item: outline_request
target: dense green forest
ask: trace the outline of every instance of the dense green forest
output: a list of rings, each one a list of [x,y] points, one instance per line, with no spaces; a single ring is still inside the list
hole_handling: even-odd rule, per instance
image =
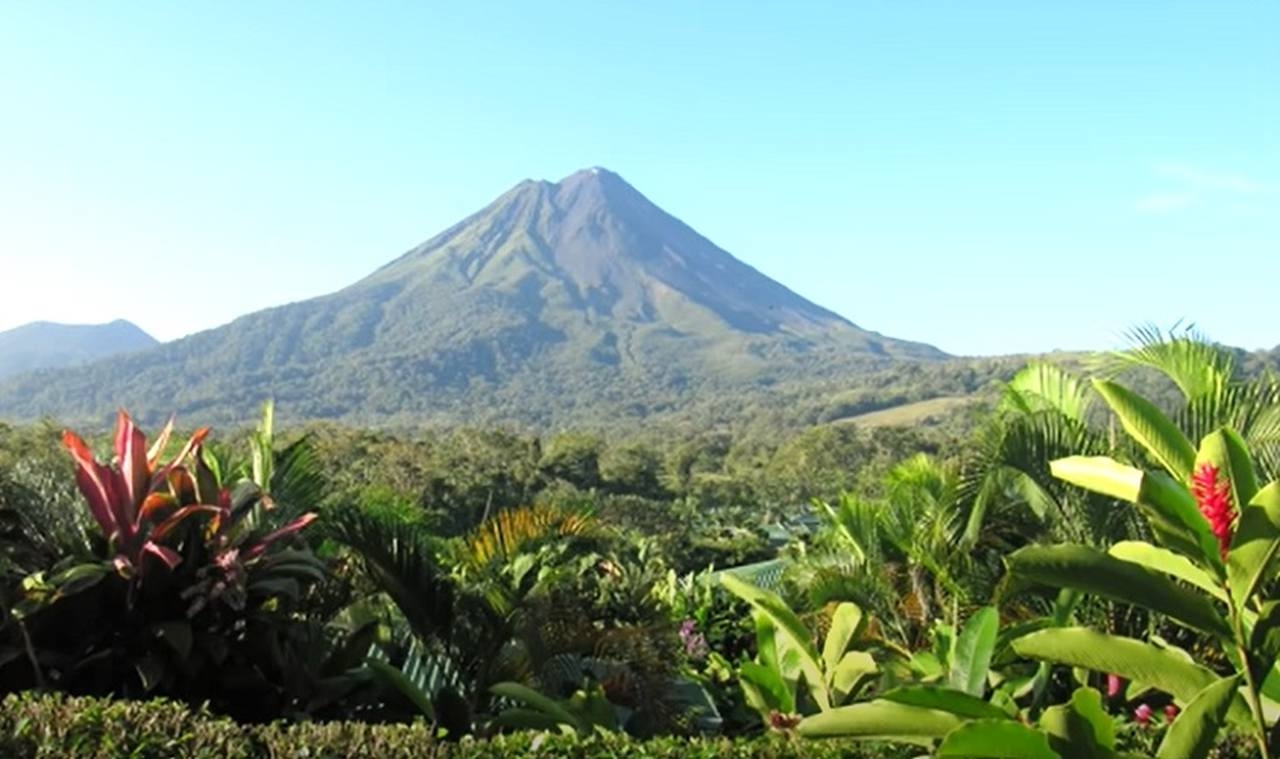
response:
[[[1277,748],[1280,492],[1280,395],[1273,358],[1145,330],[1131,350],[1099,357],[911,364],[852,388],[811,385],[777,406],[739,397],[675,422],[546,432],[480,427],[366,429],[333,423],[277,426],[270,404],[257,424],[240,430],[141,429],[123,412],[112,429],[65,432],[54,422],[0,427],[0,691],[0,751],[13,756],[95,753],[269,755],[291,735],[345,756],[358,740],[386,755],[409,755],[431,742],[442,756],[519,753],[553,745],[572,755],[916,755],[922,750],[946,756],[1270,755]],[[907,426],[859,423],[858,417],[943,396],[967,401]]]

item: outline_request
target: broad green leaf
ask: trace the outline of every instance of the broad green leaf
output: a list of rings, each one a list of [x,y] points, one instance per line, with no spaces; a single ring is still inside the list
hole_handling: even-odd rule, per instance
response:
[[[1208,756],[1214,745],[1219,731],[1226,720],[1229,709],[1237,696],[1239,676],[1221,679],[1211,684],[1198,693],[1175,719],[1160,745],[1157,755],[1158,759],[1202,759]]]
[[[1280,482],[1275,482],[1258,492],[1241,511],[1228,556],[1227,571],[1233,599],[1241,609],[1246,605],[1261,584],[1272,575],[1277,556],[1280,552]]]
[[[950,659],[949,681],[953,688],[975,696],[981,696],[985,689],[987,673],[994,650],[999,626],[998,611],[993,607],[987,606],[972,615],[954,641]]]
[[[493,725],[520,730],[548,731],[557,729],[568,734],[572,734],[576,731],[573,725],[564,723],[545,713],[532,709],[520,707],[515,707],[503,711],[493,718]]]
[[[854,695],[860,683],[876,673],[878,669],[876,662],[870,654],[860,651],[852,651],[847,653],[830,673],[830,687],[835,705],[846,702],[849,696]]]
[[[1195,500],[1186,488],[1164,472],[1145,472],[1103,456],[1090,457],[1074,456],[1050,462],[1051,473],[1057,478],[1096,493],[1136,504],[1147,519],[1161,544],[1199,563],[1205,563],[1218,570],[1221,564],[1217,542],[1207,523],[1200,514]]]
[[[1271,680],[1274,686],[1273,672],[1277,658],[1280,654],[1280,601],[1268,601],[1263,606],[1251,630],[1249,644],[1249,655],[1252,674],[1258,680],[1266,681]]]
[[[182,660],[186,660],[190,655],[193,643],[193,636],[191,624],[185,621],[170,621],[153,625],[152,630],[155,635],[166,642]]]
[[[1110,635],[1082,627],[1043,629],[1011,643],[1017,653],[1028,658],[1082,668],[1101,673],[1114,673],[1126,679],[1145,684],[1173,695],[1181,704],[1186,704],[1205,687],[1218,679],[1212,671],[1187,661],[1175,653],[1135,639]]]
[[[1105,456],[1070,456],[1049,462],[1052,476],[1091,491],[1123,501],[1136,503],[1140,497],[1144,472],[1134,467],[1123,464]]]
[[[743,663],[740,668],[739,676],[744,685],[749,683],[756,688],[766,706],[784,713],[794,713],[796,708],[794,694],[777,671],[759,663],[749,661]]]
[[[908,663],[909,666],[919,679],[928,680],[941,677],[944,673],[942,664],[932,652],[926,650],[922,650],[913,653]]]
[[[1187,558],[1171,551],[1142,541],[1123,541],[1112,545],[1107,552],[1116,558],[1141,565],[1156,572],[1161,572],[1188,583],[1209,593],[1224,603],[1228,599],[1223,587],[1215,582],[1210,574],[1197,567]]]
[[[1232,503],[1237,506],[1249,503],[1258,492],[1257,476],[1252,457],[1246,443],[1236,431],[1227,426],[1206,436],[1201,442],[1194,464],[1195,469],[1206,463],[1211,464],[1219,470],[1220,474],[1228,479],[1231,487]]]
[[[805,738],[848,738],[902,741],[928,745],[934,740],[942,737],[963,723],[963,719],[951,713],[878,699],[837,708],[802,719],[797,728],[798,733]]]
[[[768,723],[768,716],[772,710],[777,709],[776,705],[769,700],[756,684],[740,674],[739,679],[739,684],[743,694],[746,705],[756,712]]]
[[[429,722],[436,722],[436,717],[434,707],[430,698],[425,692],[406,677],[402,671],[388,663],[380,660],[370,658],[365,661],[365,665],[384,683],[393,687],[408,699]]]
[[[589,731],[590,727],[585,720],[569,711],[559,702],[531,688],[515,682],[502,682],[491,686],[490,690],[493,694],[523,703],[532,709],[543,713],[560,722],[571,726],[580,732]]]
[[[1136,563],[1120,560],[1095,548],[1075,545],[1056,545],[1052,546],[1028,546],[1013,553],[1006,559],[1010,572],[1015,576],[1054,587],[1076,589],[1155,611],[1194,629],[1225,638],[1231,635],[1230,627],[1208,598]]]
[[[829,675],[834,672],[857,633],[862,624],[863,616],[861,609],[854,603],[845,602],[838,605],[833,615],[828,633],[824,642],[823,653],[823,662]]]
[[[1223,570],[1218,541],[1200,512],[1194,497],[1182,482],[1176,481],[1164,472],[1145,472],[1137,504],[1161,543],[1212,569],[1220,576]]]
[[[966,723],[949,732],[935,753],[936,757],[980,757],[994,759],[1057,759],[1060,755],[1051,749],[1048,737],[1045,733],[1015,721],[1005,720],[978,720]]]
[[[1096,757],[1109,759],[1114,753],[1115,735],[1113,722],[1103,707],[1100,693],[1092,688],[1084,687],[1076,689],[1068,703],[1054,706],[1046,710],[1040,720],[1040,726],[1048,735],[1051,746],[1062,754],[1074,757]]]
[[[1152,403],[1139,395],[1116,383],[1108,380],[1094,379],[1093,386],[1115,414],[1130,437],[1140,444],[1178,481],[1187,481],[1196,457],[1196,451],[1192,444],[1176,425],[1171,421]]]
[[[1008,719],[1009,717],[1000,707],[980,698],[944,686],[910,685],[894,689],[885,693],[880,697],[884,700],[952,713],[961,717],[976,719]]]
[[[778,641],[780,649],[783,643],[798,655],[797,663],[815,701],[821,710],[828,710],[830,706],[825,687],[825,680],[818,655],[811,642],[809,632],[790,608],[775,594],[744,581],[730,574],[723,574],[720,582],[731,592],[746,601],[769,618],[775,627],[775,634],[783,639]]]
[[[767,615],[757,609],[753,609],[752,614],[757,640],[757,658],[765,666],[778,673],[780,679],[782,674],[776,640],[776,627]]]
[[[99,562],[76,565],[60,572],[51,577],[49,582],[58,588],[51,601],[56,601],[62,598],[84,591],[100,582],[112,573],[112,565],[107,562]]]

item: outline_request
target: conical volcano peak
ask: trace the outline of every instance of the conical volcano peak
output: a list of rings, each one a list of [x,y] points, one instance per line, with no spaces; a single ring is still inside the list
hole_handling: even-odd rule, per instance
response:
[[[594,206],[607,205],[616,207],[641,206],[651,205],[643,195],[617,174],[599,166],[580,170],[569,175],[553,185],[553,192],[558,205],[568,207],[585,203]]]
[[[640,326],[717,343],[790,336],[811,344],[853,339],[854,345],[872,344],[888,353],[894,352],[894,341],[870,336],[842,317],[808,301],[729,254],[654,203],[613,171],[595,165],[575,172],[557,182],[527,180],[515,186],[488,207],[403,256],[360,284],[360,288],[387,287],[437,305],[456,301],[455,311],[463,311],[482,300],[499,299],[519,313],[517,318],[541,323],[560,333],[585,323],[606,331],[611,325],[626,331]],[[916,347],[904,344],[902,354],[912,354]]]
[[[591,166],[574,172],[557,183],[561,185],[572,183],[587,181],[597,181],[601,182],[618,181],[622,181],[622,179],[618,174],[600,166]]]

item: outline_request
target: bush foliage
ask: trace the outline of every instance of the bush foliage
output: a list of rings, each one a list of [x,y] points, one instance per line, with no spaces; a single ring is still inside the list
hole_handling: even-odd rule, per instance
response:
[[[621,734],[603,734],[585,739],[557,733],[529,732],[453,742],[435,741],[426,723],[382,724],[350,722],[244,725],[172,701],[156,700],[140,702],[26,693],[7,696],[0,704],[0,755],[17,759],[52,759],[73,756],[87,759],[201,757],[296,759],[337,759],[341,757],[378,757],[382,759],[449,757],[473,759],[525,756],[556,757],[681,757],[685,759],[755,757],[766,759],[911,756],[911,751],[880,744],[802,743],[777,736],[758,736],[735,739],[662,737],[640,742]]]

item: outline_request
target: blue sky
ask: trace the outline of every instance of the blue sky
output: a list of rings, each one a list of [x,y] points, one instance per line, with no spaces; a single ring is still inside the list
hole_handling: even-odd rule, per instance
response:
[[[524,177],[558,179],[583,166],[605,165],[727,250],[793,289],[868,328],[967,354],[1120,346],[1124,330],[1140,322],[1194,321],[1213,338],[1251,348],[1280,344],[1275,286],[1280,268],[1280,3],[563,2],[523,3],[17,3],[0,4],[0,329],[36,319],[85,322],[124,317],[166,340],[223,323],[242,313],[339,289],[481,206]]]

